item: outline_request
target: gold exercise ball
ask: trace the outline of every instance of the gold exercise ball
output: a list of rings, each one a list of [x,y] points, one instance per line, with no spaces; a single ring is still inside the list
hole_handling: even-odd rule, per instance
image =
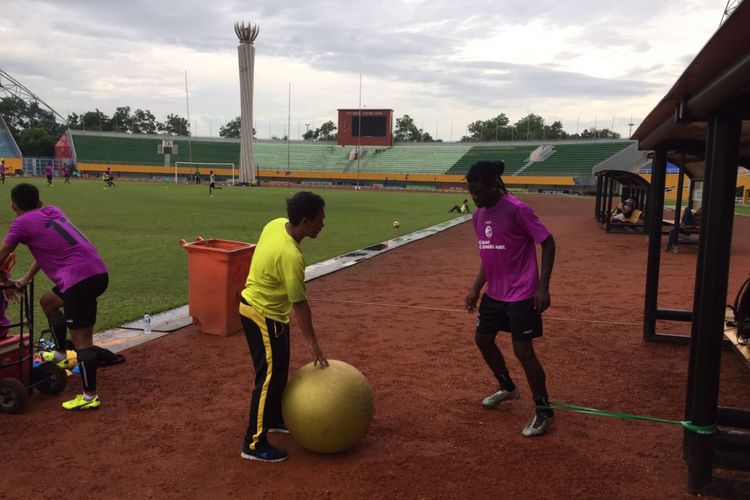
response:
[[[295,440],[302,446],[310,450],[321,453],[337,453],[353,447],[366,433],[373,418],[374,408],[372,392],[364,376],[355,367],[338,360],[329,360],[329,367],[323,369],[310,363],[301,368],[289,381],[282,398],[282,410],[285,422]]]

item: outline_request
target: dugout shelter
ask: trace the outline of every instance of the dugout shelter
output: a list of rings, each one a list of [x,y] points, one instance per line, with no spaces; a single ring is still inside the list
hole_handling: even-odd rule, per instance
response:
[[[595,172],[596,182],[596,199],[595,218],[607,232],[626,232],[643,233],[644,223],[640,215],[646,213],[648,196],[649,182],[636,173],[619,170],[602,170]],[[634,203],[634,220],[627,222],[613,221],[612,217],[615,207],[626,199],[632,199]]]
[[[651,214],[647,219],[648,254],[643,330],[646,341],[689,342],[690,350],[685,403],[685,419],[706,432],[684,431],[683,456],[688,468],[687,491],[692,494],[706,494],[724,497],[750,497],[750,481],[734,473],[724,474],[720,471],[750,471],[750,409],[719,406],[720,366],[724,330],[738,166],[750,166],[750,37],[746,34],[750,21],[750,2],[743,2],[704,46],[670,90],[644,120],[633,135],[642,150],[654,150],[653,169],[649,199]],[[695,277],[693,310],[665,310],[657,308],[663,218],[654,215],[663,213],[667,159],[683,157],[698,171],[702,165],[703,190],[702,197],[702,220]],[[691,323],[690,336],[656,334],[655,329],[656,319],[684,321]]]

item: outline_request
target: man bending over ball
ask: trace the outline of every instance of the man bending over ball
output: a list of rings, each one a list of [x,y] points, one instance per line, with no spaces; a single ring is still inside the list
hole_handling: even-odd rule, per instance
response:
[[[48,320],[55,342],[57,351],[48,359],[66,367],[66,336],[68,327],[75,345],[83,384],[83,393],[72,400],[62,403],[65,410],[86,410],[98,408],[101,404],[96,388],[97,352],[93,344],[93,331],[97,310],[97,299],[108,287],[108,269],[93,244],[78,230],[61,210],[53,205],[42,207],[38,189],[29,183],[17,184],[11,191],[12,209],[17,214],[0,248],[0,262],[4,262],[7,256],[14,251],[19,243],[25,244],[35,259],[25,276],[15,283],[18,288],[25,286],[40,269],[53,281],[55,287],[41,296],[40,304]]]
[[[324,199],[311,192],[299,192],[287,201],[287,218],[278,218],[266,224],[255,248],[245,288],[242,292],[239,311],[255,370],[255,386],[252,394],[248,427],[241,455],[242,458],[267,462],[279,462],[287,459],[287,454],[271,445],[266,438],[269,432],[288,432],[284,423],[281,411],[282,396],[288,380],[290,349],[289,315],[292,310],[303,333],[312,346],[316,364],[326,367],[328,363],[317,343],[310,308],[306,299],[305,274],[305,261],[299,245],[305,237],[316,238],[324,226]]]
[[[553,237],[529,207],[508,193],[500,177],[504,170],[504,163],[483,161],[473,164],[467,175],[468,189],[478,209],[474,213],[473,222],[478,242],[481,264],[479,272],[465,300],[467,311],[474,311],[481,289],[487,284],[478,312],[475,341],[500,386],[499,390],[483,400],[484,407],[493,408],[505,401],[519,399],[521,393],[511,378],[502,354],[494,341],[498,331],[510,332],[514,353],[522,365],[537,408],[535,416],[521,432],[525,437],[544,435],[554,420],[553,410],[540,408],[549,405],[544,370],[533,349],[532,339],[542,336],[541,313],[550,306],[549,284],[555,256],[555,243]],[[541,279],[538,271],[535,245],[542,246]]]

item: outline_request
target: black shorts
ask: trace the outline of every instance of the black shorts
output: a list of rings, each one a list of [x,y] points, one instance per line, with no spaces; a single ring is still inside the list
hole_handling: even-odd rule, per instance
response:
[[[47,175],[46,177],[48,182],[51,182],[53,177],[51,175]]]
[[[484,294],[481,300],[477,321],[476,335],[496,335],[498,331],[510,332],[513,340],[529,340],[543,335],[542,321],[540,316],[534,308],[533,298],[517,302],[509,302],[497,301]]]
[[[215,182],[210,182],[210,183],[209,187],[211,188],[215,188]]]
[[[65,292],[61,292],[58,287],[54,287],[52,291],[62,299],[67,326],[72,329],[84,328],[94,326],[96,321],[97,309],[97,298],[106,291],[108,284],[108,273],[102,273],[87,278],[69,288]]]

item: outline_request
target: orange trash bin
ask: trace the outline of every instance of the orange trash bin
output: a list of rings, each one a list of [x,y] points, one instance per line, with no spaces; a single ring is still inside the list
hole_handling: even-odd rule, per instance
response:
[[[202,332],[215,335],[228,336],[238,332],[242,329],[239,312],[240,293],[244,288],[255,246],[249,243],[218,239],[204,239],[199,237],[193,242],[179,241],[188,253],[189,291],[189,314],[193,317],[193,322]]]

